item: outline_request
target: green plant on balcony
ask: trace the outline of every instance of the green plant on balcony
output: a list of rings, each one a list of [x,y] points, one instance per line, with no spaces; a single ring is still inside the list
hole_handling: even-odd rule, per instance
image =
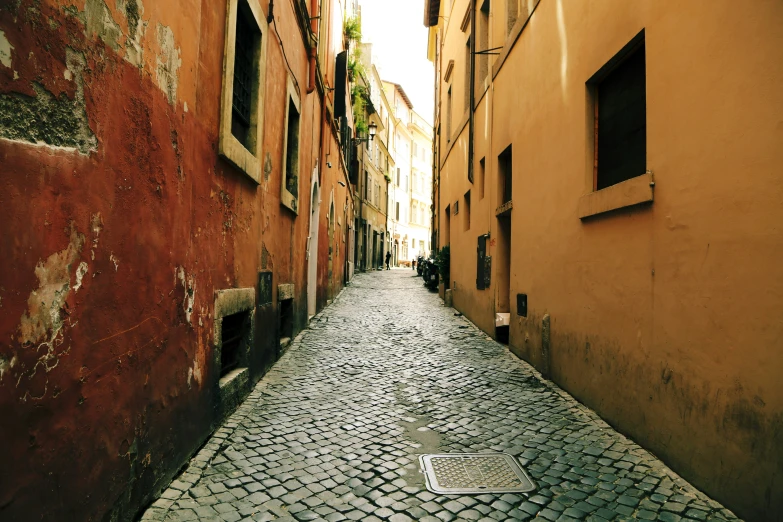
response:
[[[368,89],[364,86],[360,84],[353,84],[351,87],[351,94],[354,122],[354,126],[356,133],[356,137],[366,137],[369,133],[369,126],[365,115],[368,96]]]
[[[362,116],[358,117],[355,116],[354,125],[357,137],[364,137],[368,136],[369,132],[369,128],[367,122]]]
[[[344,20],[344,35],[347,40],[356,42],[360,43],[362,38],[361,27],[361,20],[357,17],[352,17]]]
[[[357,46],[351,53],[349,57],[347,66],[349,81],[353,82],[362,77],[366,77],[366,71],[364,65],[361,61],[361,51]]]

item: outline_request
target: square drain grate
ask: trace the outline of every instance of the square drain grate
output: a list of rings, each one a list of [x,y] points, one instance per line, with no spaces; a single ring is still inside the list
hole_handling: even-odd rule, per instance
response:
[[[426,478],[427,489],[434,493],[443,494],[473,494],[527,492],[536,489],[534,484],[512,455],[501,453],[474,453],[472,454],[441,454],[420,456],[420,464]]]

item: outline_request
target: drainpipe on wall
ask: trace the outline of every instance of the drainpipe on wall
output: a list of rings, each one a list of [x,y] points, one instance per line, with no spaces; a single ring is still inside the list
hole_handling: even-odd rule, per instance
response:
[[[366,190],[366,177],[364,174],[366,168],[365,163],[365,154],[364,149],[360,143],[357,147],[357,151],[361,151],[361,155],[360,170],[357,174],[358,179],[357,188],[359,195],[359,223],[361,230],[361,242],[363,249],[360,253],[360,260],[364,271],[367,271],[367,264],[366,260],[368,251],[367,240],[366,222],[363,217],[364,197]]]
[[[432,172],[431,195],[432,207],[431,232],[430,253],[439,251],[439,235],[440,185],[440,160],[439,156],[440,146],[440,128],[442,121],[438,118],[441,113],[441,100],[440,76],[442,61],[442,54],[440,46],[441,40],[439,34],[436,32],[436,57],[437,63],[434,73],[434,78],[436,98],[436,103],[433,109],[433,121],[436,125],[433,130]]]
[[[469,104],[469,137],[468,160],[468,178],[471,184],[474,180],[474,139],[475,127],[474,116],[475,94],[475,66],[476,32],[476,21],[475,17],[476,5],[476,0],[470,0],[471,29],[470,42],[470,81]]]
[[[316,65],[318,34],[318,22],[320,18],[320,12],[318,16],[314,16],[318,9],[318,0],[311,0],[310,5],[310,21],[311,39],[309,53],[309,71],[307,91],[308,94],[312,93],[315,89]]]

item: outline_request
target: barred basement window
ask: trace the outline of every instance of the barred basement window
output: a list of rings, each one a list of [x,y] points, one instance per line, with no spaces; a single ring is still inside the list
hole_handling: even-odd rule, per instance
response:
[[[261,148],[263,128],[263,106],[266,57],[266,19],[257,0],[229,0],[226,24],[220,117],[219,154],[258,183],[259,180]]]
[[[218,413],[221,418],[229,414],[250,391],[250,367],[251,352],[254,345],[253,336],[255,320],[256,288],[251,287],[218,290],[215,292],[214,315],[214,347],[211,363],[215,369],[219,391],[218,400]]]
[[[231,315],[222,318],[221,333],[221,377],[238,367],[240,360],[240,356],[243,346],[246,341],[248,321],[248,312],[245,311]]]

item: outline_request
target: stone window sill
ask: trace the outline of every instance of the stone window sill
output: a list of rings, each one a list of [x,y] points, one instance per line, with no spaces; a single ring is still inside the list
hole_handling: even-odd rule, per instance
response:
[[[237,368],[220,378],[219,383],[219,388],[223,390],[228,387],[232,387],[243,388],[247,381],[249,381],[249,375],[248,368]]]
[[[249,151],[232,135],[224,129],[221,129],[219,143],[219,154],[223,157],[257,184],[260,184],[260,161]]]
[[[580,220],[604,213],[653,201],[653,193],[654,181],[652,172],[641,175],[620,183],[585,195],[580,198],[578,212]]]

